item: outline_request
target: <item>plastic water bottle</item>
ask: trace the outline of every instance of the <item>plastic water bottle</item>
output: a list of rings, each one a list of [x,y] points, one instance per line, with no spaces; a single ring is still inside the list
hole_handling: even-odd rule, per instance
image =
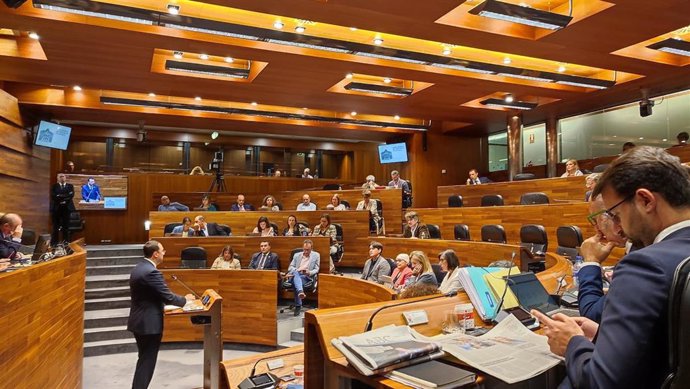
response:
[[[583,264],[583,260],[582,256],[577,255],[575,261],[573,264],[572,273],[573,284],[576,288],[577,287],[579,286],[578,275],[579,271],[581,268]]]

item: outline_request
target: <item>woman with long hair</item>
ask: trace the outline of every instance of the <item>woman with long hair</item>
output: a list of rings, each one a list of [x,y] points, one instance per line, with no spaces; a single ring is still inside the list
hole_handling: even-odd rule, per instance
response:
[[[241,269],[240,263],[238,259],[234,258],[234,250],[230,245],[226,245],[223,249],[219,255],[212,264],[211,269],[227,269],[234,270]]]

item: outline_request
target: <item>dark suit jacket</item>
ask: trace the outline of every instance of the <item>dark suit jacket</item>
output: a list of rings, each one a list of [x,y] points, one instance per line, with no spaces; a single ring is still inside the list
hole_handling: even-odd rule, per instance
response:
[[[51,188],[51,198],[50,211],[52,212],[65,207],[71,212],[76,211],[75,207],[73,203],[74,192],[74,188],[72,184],[66,183],[64,190],[59,183],[54,183]]]
[[[184,306],[186,302],[185,296],[177,295],[170,291],[161,274],[152,263],[145,259],[137,264],[130,274],[130,281],[131,307],[127,329],[135,334],[146,335],[161,334],[163,331],[163,308],[165,304]]]
[[[0,258],[8,258],[13,259],[18,251],[21,245],[19,242],[13,241],[11,237],[4,237],[0,236]]]
[[[208,236],[227,236],[227,234],[220,228],[219,227],[217,223],[207,223]],[[199,236],[202,236],[200,230],[199,232]]]
[[[416,237],[422,239],[429,239],[429,233],[428,229],[426,225],[420,223],[415,230],[413,235],[411,230],[409,226],[406,225],[404,230],[403,237],[406,238]]]
[[[263,269],[279,269],[279,256],[273,252],[269,252],[264,265]],[[260,252],[253,254],[249,264],[249,268],[254,269],[258,269],[259,264],[261,260],[263,254]]]
[[[565,353],[567,377],[560,388],[617,388],[636,389],[659,388],[668,371],[668,293],[676,267],[690,252],[690,228],[684,228],[669,235],[663,241],[630,253],[623,258],[617,266],[609,292],[604,304],[602,318],[595,344],[579,335],[570,340]]]
[[[255,210],[253,206],[252,205],[245,202],[244,207],[246,212],[247,211],[253,211]],[[240,210],[238,204],[236,203],[231,205],[231,211],[238,211]]]

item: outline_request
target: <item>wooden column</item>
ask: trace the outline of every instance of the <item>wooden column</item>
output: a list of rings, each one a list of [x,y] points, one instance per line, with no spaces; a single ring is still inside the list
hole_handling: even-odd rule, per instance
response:
[[[509,162],[508,168],[509,172],[509,180],[512,181],[514,176],[522,171],[521,156],[522,158],[521,143],[521,138],[522,120],[520,116],[516,115],[508,116],[507,127],[508,156]]]
[[[547,171],[547,177],[557,177],[558,150],[558,140],[557,135],[558,119],[554,117],[549,117],[546,122],[546,149]]]

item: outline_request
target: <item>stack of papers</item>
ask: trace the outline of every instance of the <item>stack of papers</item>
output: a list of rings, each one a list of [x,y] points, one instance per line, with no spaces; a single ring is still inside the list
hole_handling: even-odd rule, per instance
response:
[[[439,389],[446,389],[457,388],[472,383],[476,380],[476,375],[472,372],[466,370],[453,365],[434,360],[398,369],[386,374],[386,377],[411,387],[424,389],[428,388]]]

